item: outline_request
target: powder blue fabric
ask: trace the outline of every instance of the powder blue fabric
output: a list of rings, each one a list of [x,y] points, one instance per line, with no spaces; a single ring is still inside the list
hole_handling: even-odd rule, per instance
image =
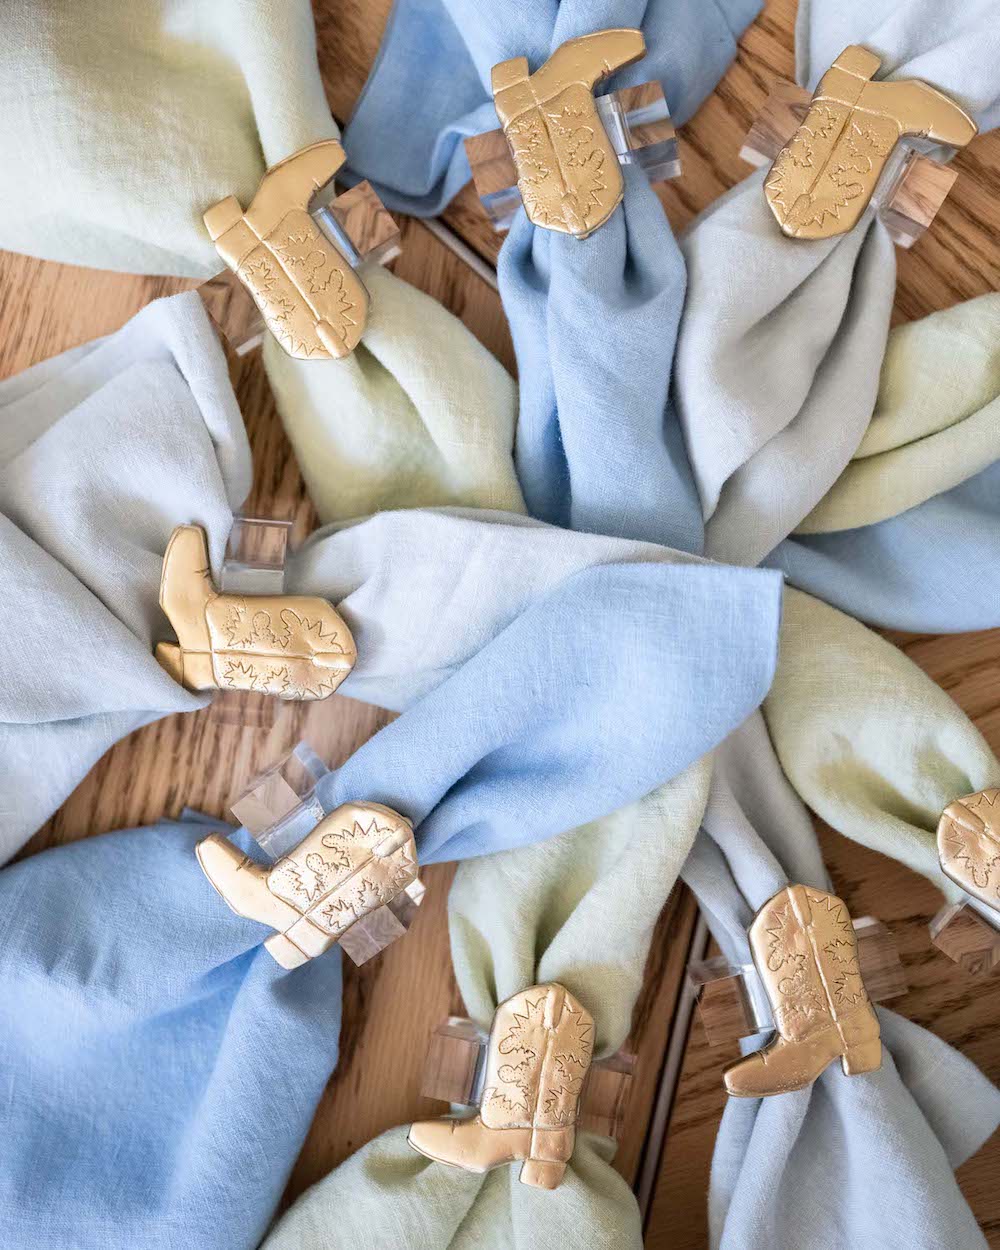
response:
[[[18,1149],[0,1153],[0,1245],[145,1250],[194,1245],[201,1250],[250,1250],[262,1237],[338,1052],[340,957],[331,952],[288,974],[259,946],[269,929],[233,915],[203,877],[194,855],[194,843],[219,824],[195,819],[93,838],[41,853],[0,873],[0,1070],[4,1075],[4,1128]],[[528,608],[461,667],[321,782],[317,791],[328,810],[348,798],[386,801],[413,819],[422,862],[473,855],[539,840],[615,810],[655,788],[715,745],[762,700],[773,675],[781,591],[779,574],[687,563],[597,567],[575,575]]]
[[[958,486],[897,516],[864,528],[827,534],[794,536],[784,541],[764,563],[784,571],[791,583],[873,625],[919,632],[959,632],[1000,627],[1000,595],[996,575],[1000,554],[1000,466],[998,462]]]
[[[259,1244],[337,1058],[341,1008],[341,968],[337,954],[286,973],[261,946],[268,928],[232,914],[208,883],[193,854],[196,841],[221,826],[195,819],[104,835],[39,853],[0,872],[0,1058],[3,1140],[0,1156],[0,1246],[52,1250],[234,1250]]]
[[[705,518],[705,554],[724,562],[758,564],[792,532],[836,481],[856,451],[872,418],[890,321],[896,277],[895,250],[884,223],[870,209],[847,234],[820,241],[789,240],[781,233],[764,197],[765,170],[757,170],[708,206],[678,239],[687,267],[687,295],[677,341],[673,392]],[[864,44],[883,58],[879,78],[919,78],[952,95],[987,131],[1000,121],[1000,11],[995,0],[967,0],[954,5],[928,0],[805,0],[797,6],[796,80],[811,91],[836,56],[849,44]]]
[[[836,1062],[808,1089],[761,1099],[728,1099],[714,1153],[709,1199],[710,1243],[714,1250],[828,1250],[832,1247],[877,1247],[881,1250],[937,1250],[944,1246],[973,1250],[987,1244],[952,1174],[1000,1125],[1000,1092],[963,1056],[928,1031],[880,1008],[884,1061],[876,1073],[846,1078]],[[746,930],[756,911],[791,880],[830,888],[810,818],[779,767],[761,713],[756,713],[719,749],[703,829],[682,874],[697,895],[713,934],[727,958],[736,965],[751,962]]]
[[[316,788],[327,810],[358,796],[386,803],[415,820],[421,863],[464,858],[533,843],[608,814],[643,796],[703,756],[760,703],[772,678],[781,589],[777,574],[702,566],[638,565],[594,568],[578,573],[533,603],[443,683],[367,743]]]
[[[584,242],[533,227],[521,210],[500,253],[498,281],[518,360],[521,402],[514,458],[531,514],[576,530],[655,541],[696,552],[703,541],[700,505],[669,394],[676,332],[685,290],[684,264],[654,192],[636,169],[626,169],[624,208]],[[470,176],[460,138],[497,127],[489,83],[493,64],[523,54],[534,69],[568,38],[608,27],[641,27],[647,42],[647,56],[612,79],[614,87],[660,78],[676,122],[684,123],[713,88],[735,54],[735,40],[760,9],[757,0],[561,0],[520,0],[504,5],[481,5],[472,0],[397,0],[382,51],[344,137],[351,169],[374,182],[391,208],[422,215],[438,213]]]

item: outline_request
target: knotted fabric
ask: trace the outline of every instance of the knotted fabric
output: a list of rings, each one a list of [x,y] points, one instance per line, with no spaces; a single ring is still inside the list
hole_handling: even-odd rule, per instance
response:
[[[792,583],[873,624],[925,632],[947,632],[1000,626],[1000,597],[992,573],[1000,538],[1000,295],[989,294],[896,328],[889,337],[874,416],[854,456],[832,489],[766,563],[781,568]]]
[[[427,691],[316,788],[327,811],[347,800],[386,801],[413,821],[421,862],[485,855],[486,872],[522,876],[511,897],[546,927],[561,916],[568,931],[547,962],[598,1002],[607,995],[606,1027],[614,1039],[626,1025],[652,925],[696,827],[708,778],[704,766],[691,767],[759,703],[773,675],[781,586],[777,573],[731,570],[581,535],[545,541],[547,526],[395,512],[334,535],[383,573],[378,527],[428,527],[445,559],[463,563],[470,580],[411,611],[408,626],[413,689]],[[0,873],[0,895],[7,890],[0,975],[8,1114],[16,1144],[0,1171],[4,1242],[59,1247],[162,1245],[166,1228],[177,1243],[252,1249],[264,1231],[336,1057],[340,961],[332,952],[286,974],[259,948],[268,928],[233,916],[197,868],[193,842],[214,825],[166,822],[152,829],[102,836],[42,853]],[[585,1142],[573,1193],[608,1228],[639,1230],[631,1193],[608,1167],[609,1143]],[[511,978],[530,949],[497,895],[493,915],[472,900],[469,922],[485,925]],[[617,953],[622,977],[583,938],[608,902],[623,910],[626,940]],[[522,553],[520,590],[508,600],[479,593],[470,576],[510,564]],[[370,639],[403,631],[362,606],[378,596],[362,583],[348,599]],[[468,621],[479,601],[485,611],[421,664],[419,644],[446,620]],[[484,993],[496,976],[470,932],[467,973]],[[516,857],[486,854],[560,835],[552,851],[536,846]],[[387,663],[373,647],[372,684],[381,664],[398,693],[391,642]],[[314,569],[322,563],[322,536],[306,553]],[[165,925],[171,957],[162,959]]]
[[[893,299],[896,269],[893,242],[872,208],[847,235],[815,242],[785,238],[765,202],[763,172],[752,175],[710,206],[686,231],[680,243],[688,268],[688,294],[678,340],[675,393],[706,523],[706,552],[715,558],[756,564],[804,520],[836,481],[862,442],[874,408]],[[796,32],[797,80],[811,90],[846,45],[862,44],[882,57],[882,79],[920,78],[952,96],[986,131],[1000,122],[1000,26],[994,0],[972,0],[959,6],[942,6],[934,0],[815,1],[799,4]]]
[[[595,1017],[597,1055],[613,1053],[626,1038],[655,921],[698,826],[706,800],[711,769],[703,761],[649,797],[609,818],[524,850],[476,859],[460,866],[449,900],[452,952],[464,1003],[482,1029],[488,1029],[497,1004],[526,986],[548,979],[564,985]],[[430,1161],[407,1146],[405,1129],[394,1129],[366,1145],[305,1194],[280,1221],[265,1244],[267,1250],[319,1250],[328,1245],[333,1220],[344,1243],[370,1250],[389,1244],[402,1250],[509,1250],[543,1250],[566,1228],[589,1250],[640,1250],[643,1235],[637,1205],[628,1184],[612,1168],[613,1142],[592,1132],[578,1133],[574,1152],[560,1187],[547,1193],[519,1183],[516,1168],[502,1166],[482,1176]]]
[[[195,0],[45,0],[12,7],[0,55],[0,99],[6,119],[0,146],[5,175],[0,192],[0,247],[48,259],[107,269],[207,278],[224,268],[201,218],[205,210],[231,194],[247,207],[266,169],[310,143],[337,137],[317,65],[312,11],[308,0],[222,0],[207,6]],[[460,323],[435,301],[376,267],[365,266],[362,276],[372,295],[368,335],[351,356],[341,361],[293,361],[267,336],[264,365],[322,520],[366,515],[365,498],[396,508],[426,503],[524,509],[511,460],[516,389],[505,371]]]
[[[777,1246],[822,1250],[830,1245],[877,1245],[892,1250],[943,1246],[984,1247],[986,1243],[952,1173],[1000,1125],[1000,1093],[960,1054],[928,1032],[887,1010],[878,1009],[883,1044],[880,1070],[847,1078],[835,1063],[806,1089],[760,1099],[728,1099],[714,1154],[709,1201],[711,1246],[727,1250],[757,1250]],[[734,965],[751,962],[746,930],[756,911],[790,881],[829,888],[809,816],[777,765],[762,717],[758,712],[717,753],[704,830],[683,870],[725,955]]]
[[[701,549],[701,516],[679,428],[668,398],[677,325],[685,292],[684,265],[658,201],[640,170],[626,166],[624,204],[603,227],[583,241],[534,227],[520,210],[499,256],[498,281],[518,360],[520,396],[516,444],[517,470],[531,514],[577,530],[651,540],[692,551]],[[735,54],[735,41],[760,8],[758,0],[718,0],[693,6],[680,0],[521,0],[499,7],[462,0],[397,0],[380,55],[344,137],[353,172],[374,181],[391,207],[425,216],[439,212],[471,175],[460,139],[497,128],[490,83],[492,65],[523,54],[534,71],[567,39],[611,27],[640,27],[647,46],[646,57],[614,76],[613,87],[661,80],[675,123],[684,123],[714,87]],[[414,117],[412,100],[423,101]]]
[[[289,571],[287,590],[342,600],[362,658],[344,690],[399,708],[451,677],[454,725],[432,746],[416,752],[399,726],[391,734],[417,776],[427,748],[470,762],[488,746],[507,770],[528,758],[531,743],[554,774],[585,768],[597,710],[610,761],[617,741],[635,779],[643,778],[631,801],[694,761],[736,723],[734,707],[753,707],[767,688],[777,633],[781,576],[773,572],[729,571],[652,547],[646,560],[632,545],[602,543],[498,515],[497,523],[451,520],[434,513],[401,513],[314,539]],[[162,555],[175,525],[195,522],[206,528],[216,581],[233,512],[249,488],[249,451],[220,347],[198,298],[190,293],[151,305],[117,334],[28,371],[0,388],[5,415],[1,483],[4,584],[13,588],[0,608],[15,648],[0,702],[4,772],[5,856],[13,852],[51,813],[112,742],[159,716],[204,705],[163,673],[153,656],[153,642],[170,634],[157,602]],[[645,706],[642,734],[678,757],[662,775],[655,745],[647,757],[635,750],[635,728],[619,711],[637,699]],[[545,836],[529,824],[509,834],[517,842]],[[661,709],[677,700],[684,712],[664,722]],[[455,713],[473,705],[485,709],[480,718]]]

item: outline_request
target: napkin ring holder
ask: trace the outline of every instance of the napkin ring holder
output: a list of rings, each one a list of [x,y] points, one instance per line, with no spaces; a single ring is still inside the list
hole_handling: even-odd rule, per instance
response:
[[[284,595],[284,572],[290,523],[236,515],[229,536],[220,589],[213,584],[206,531],[199,525],[178,525],[168,544],[161,573],[160,604],[179,641],[156,644],[156,660],[177,682],[195,693],[212,690],[274,696],[285,701],[308,701],[329,697],[349,674],[358,656],[349,628],[332,605],[319,597]]]
[[[472,1019],[450,1016],[441,1023],[431,1037],[426,1056],[420,1093],[423,1097],[448,1103],[455,1107],[471,1108],[480,1106],[483,1091],[488,1036]],[[621,1050],[606,1058],[594,1060],[582,1088],[579,1128],[619,1140],[626,1120],[633,1079],[636,1056]]]
[[[604,78],[645,55],[643,35],[637,30],[605,30],[566,42],[532,75],[525,57],[503,62],[493,68],[493,92],[502,128],[464,140],[476,192],[496,232],[508,230],[522,202],[533,224],[584,239],[608,220],[623,197],[624,186],[620,166],[635,165],[643,170],[652,185],[678,176],[681,169],[676,135],[661,83],[652,81],[596,97],[592,89]]]
[[[754,167],[770,166],[764,193],[783,233],[795,238],[826,239],[848,232],[872,202],[895,244],[909,249],[930,226],[959,176],[956,171],[928,153],[944,149],[950,155],[974,138],[978,127],[947,95],[917,80],[871,82],[881,60],[863,47],[853,46],[840,55],[821,81],[814,96],[794,83],[778,80],[745,139],[739,155]]]
[[[753,964],[733,966],[723,958],[694,961],[688,966],[688,978],[710,1046],[773,1032],[768,1047],[727,1068],[725,1078],[730,1095],[758,1097],[806,1087],[837,1057],[847,1076],[876,1069],[882,1061],[878,1022],[871,1003],[888,1001],[907,992],[907,980],[893,938],[884,924],[870,917],[852,921],[844,903],[829,892],[794,884],[776,894],[759,911],[748,931]]]
[[[267,171],[247,210],[231,195],[203,213],[205,224],[227,269],[197,288],[201,299],[229,346],[240,357],[260,345],[266,328],[289,356],[307,361],[349,356],[363,336],[369,309],[369,294],[357,270],[364,263],[386,264],[400,254],[400,229],[367,180],[337,196],[332,179],[347,157],[338,141],[328,140],[305,147]]]
[[[412,826],[405,817],[378,803],[345,803],[327,815],[314,793],[316,783],[329,771],[307,744],[302,743],[261,776],[232,805],[231,810],[268,862],[249,857],[229,838],[213,834],[197,845],[198,860],[209,881],[233,911],[277,929],[263,945],[282,967],[294,969],[338,943],[357,966],[365,963],[407,932],[423,899]]]
[[[511,1162],[520,1162],[520,1183],[551,1190],[560,1185],[574,1150],[583,1093],[593,1067],[594,1021],[587,1009],[562,985],[551,983],[533,986],[510,997],[497,1007],[486,1043],[477,1113],[470,1117],[447,1116],[412,1123],[407,1142],[415,1150],[438,1163],[480,1173]],[[474,1036],[465,1055],[468,1061],[479,1051]]]
[[[937,848],[942,871],[966,893],[966,899],[943,907],[932,920],[929,927],[932,943],[971,976],[987,974],[1000,962],[1000,788],[989,788],[950,803],[942,815],[937,830]]]

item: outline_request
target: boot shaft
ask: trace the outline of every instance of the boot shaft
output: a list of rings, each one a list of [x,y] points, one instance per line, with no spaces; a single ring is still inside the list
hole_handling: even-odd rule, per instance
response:
[[[593,1045],[593,1017],[560,985],[543,985],[530,988],[505,1001],[496,1011],[489,1038],[484,1088],[480,1114],[483,1124],[492,1129],[530,1128],[545,1129],[573,1127],[578,1119],[580,1098],[591,1060]]]
[[[857,941],[850,915],[844,903],[831,893],[794,884],[776,894],[756,916],[748,932],[754,959],[774,1011],[776,1028],[783,1037],[798,1042],[843,1019],[868,1003],[859,963]]]

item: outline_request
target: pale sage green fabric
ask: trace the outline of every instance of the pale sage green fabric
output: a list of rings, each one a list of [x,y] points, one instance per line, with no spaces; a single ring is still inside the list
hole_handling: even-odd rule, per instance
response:
[[[264,342],[264,358],[271,385],[313,502],[323,522],[360,517],[388,509],[451,505],[521,513],[525,510],[512,459],[518,388],[505,367],[452,315],[422,292],[380,268],[369,266],[363,275],[372,297],[372,315],[361,347],[343,361],[304,363],[290,359],[269,335]]]
[[[339,136],[319,73],[311,5],[306,0],[13,0],[5,6],[0,55],[0,169],[0,247],[48,259],[107,269],[207,278],[223,267],[201,219],[205,209],[231,193],[248,204],[266,168],[310,143]],[[436,301],[388,274],[365,266],[362,276],[374,295],[367,338],[352,356],[342,361],[293,362],[272,345],[264,356],[276,397],[322,521],[346,519],[386,507],[449,503],[524,511],[512,459],[515,389],[512,379],[468,331]]]
[[[833,828],[873,849],[897,859],[934,882],[949,899],[962,893],[940,872],[935,845],[935,830],[944,807],[956,798],[1000,783],[1000,763],[973,724],[955,702],[899,649],[858,622],[809,595],[788,589],[785,595],[779,668],[763,709],[768,730],[785,773],[803,800]]]
[[[452,953],[463,998],[472,1016],[486,1030],[498,1002],[533,983],[554,979],[569,988],[595,1016],[597,1055],[613,1054],[627,1035],[655,922],[696,834],[707,802],[711,770],[706,759],[641,801],[601,821],[529,848],[466,861],[459,867],[449,901]],[[307,1193],[286,1213],[265,1243],[266,1250],[322,1250],[341,1245],[364,1250],[548,1250],[572,1229],[589,1250],[642,1250],[642,1230],[635,1198],[626,1182],[609,1165],[615,1151],[609,1139],[581,1133],[563,1183],[551,1193],[520,1184],[516,1164],[480,1176],[429,1161],[406,1145],[406,1129],[399,1127],[370,1142]]]
[[[797,528],[798,535],[849,530],[881,522],[955,487],[1000,459],[1000,293],[991,293],[898,327],[890,333],[874,415],[856,452],[835,485]]]

